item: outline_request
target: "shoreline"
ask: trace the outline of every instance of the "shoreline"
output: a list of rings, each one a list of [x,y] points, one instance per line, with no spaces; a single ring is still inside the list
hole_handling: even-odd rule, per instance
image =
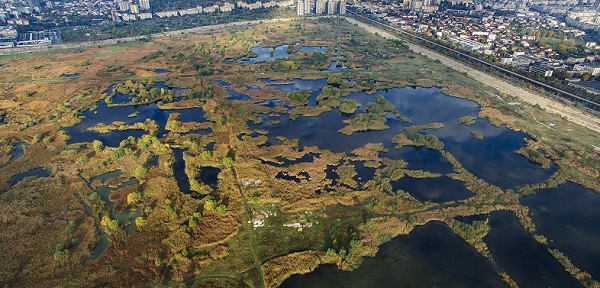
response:
[[[349,22],[356,25],[368,32],[381,35],[379,36],[389,39],[400,40],[408,46],[410,50],[433,60],[438,60],[444,65],[458,72],[466,73],[475,80],[483,84],[516,97],[525,102],[531,105],[539,104],[544,109],[551,113],[557,114],[571,122],[589,129],[600,134],[600,118],[563,104],[555,100],[547,98],[517,86],[499,78],[466,65],[465,64],[434,51],[418,45],[405,41],[398,37],[384,30],[348,17],[343,17]]]

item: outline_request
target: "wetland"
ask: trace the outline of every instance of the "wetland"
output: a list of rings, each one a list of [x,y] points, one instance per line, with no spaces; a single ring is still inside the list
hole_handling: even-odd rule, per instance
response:
[[[415,286],[421,287],[599,287],[598,214],[600,154],[592,147],[599,135],[532,106],[510,104],[493,90],[407,49],[401,42],[389,41],[367,33],[339,18],[284,21],[247,27],[221,28],[218,35],[207,32],[52,54],[29,55],[25,58],[0,59],[2,73],[14,73],[14,79],[0,80],[3,91],[0,107],[5,122],[0,126],[1,254],[7,261],[0,269],[0,285],[18,287],[76,286],[295,287]],[[68,75],[57,71],[78,71],[77,76],[48,80],[43,75]],[[560,132],[535,121],[553,121]],[[26,68],[29,60],[41,62],[38,69]]]

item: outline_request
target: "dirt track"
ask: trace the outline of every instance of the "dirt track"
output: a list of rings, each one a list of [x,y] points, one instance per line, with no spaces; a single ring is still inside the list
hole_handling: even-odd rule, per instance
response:
[[[563,104],[552,99],[546,98],[514,85],[496,77],[470,67],[458,61],[418,45],[405,42],[413,52],[421,54],[433,60],[438,60],[443,64],[457,71],[466,73],[474,79],[499,91],[518,97],[522,100],[532,105],[538,104],[547,111],[553,113],[566,117],[569,121],[590,129],[600,134],[600,117],[598,117],[572,107]],[[348,17],[344,19],[372,33],[377,33],[384,38],[393,39],[399,39],[399,38],[385,31]]]

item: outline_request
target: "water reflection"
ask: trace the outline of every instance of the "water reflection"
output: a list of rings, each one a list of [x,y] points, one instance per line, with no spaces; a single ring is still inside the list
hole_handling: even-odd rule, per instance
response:
[[[247,59],[243,58],[238,59],[237,62],[243,64],[252,64],[269,61],[281,58],[286,58],[291,55],[287,53],[288,45],[281,45],[274,48],[266,47],[260,47],[262,46],[252,48],[252,52],[256,54],[256,57]]]
[[[566,255],[576,267],[589,273],[596,279],[600,279],[600,209],[600,195],[575,183],[568,182],[553,189],[546,189],[538,191],[534,194],[522,198],[520,203],[530,207],[531,217],[535,223],[539,233],[549,238],[549,246],[554,249],[558,249]]]
[[[523,229],[517,218],[512,212],[504,211],[490,213],[490,220],[491,232],[483,239],[488,245],[494,260],[520,287],[538,287],[542,288],[553,287],[581,287],[581,284],[564,270],[560,263],[553,258],[543,245],[531,238],[528,232]]]
[[[474,195],[473,193],[467,190],[463,182],[461,182],[444,177],[417,179],[408,177],[404,177],[399,180],[391,183],[394,191],[398,190],[402,190],[410,194],[418,200],[423,202],[428,201],[439,203],[467,199]]]
[[[289,288],[294,287],[376,287],[380,288],[397,287],[507,287],[498,275],[496,270],[490,261],[484,258],[441,223],[433,222],[418,228],[406,236],[398,237],[381,246],[375,258],[366,257],[359,268],[351,272],[341,271],[332,265],[324,265],[309,274],[293,276],[285,281],[281,287]]]
[[[375,101],[375,95],[382,95],[399,110],[400,114],[409,118],[413,125],[422,125],[435,122],[443,123],[444,127],[438,130],[425,130],[420,133],[435,135],[446,144],[444,149],[451,153],[467,170],[490,183],[505,189],[544,181],[558,169],[553,163],[548,170],[513,152],[524,146],[524,140],[529,137],[521,132],[516,132],[504,127],[495,127],[480,118],[473,126],[458,125],[457,119],[463,116],[476,117],[480,109],[479,105],[471,101],[444,95],[438,88],[395,88],[379,91],[372,96],[362,92],[349,94],[346,98],[354,100],[361,105],[354,114],[366,113],[366,103]],[[333,110],[314,117],[301,117],[292,121],[287,114],[273,117],[262,115],[264,121],[259,124],[248,123],[250,128],[269,131],[267,146],[277,143],[276,136],[283,136],[289,139],[299,139],[300,147],[315,146],[335,152],[349,152],[368,143],[382,143],[390,152],[380,154],[391,159],[401,159],[409,155],[394,150],[396,145],[390,140],[405,128],[411,126],[388,114],[386,123],[390,128],[386,130],[355,133],[350,137],[336,132],[345,126],[343,122],[346,118],[337,111]],[[262,79],[261,81],[283,91],[296,91],[308,86],[312,91],[316,91],[318,85],[324,85],[323,79],[319,84],[312,85],[295,80],[291,83],[282,84]],[[448,164],[443,164],[438,168],[413,158],[411,167],[422,167],[429,171],[450,172]],[[432,155],[422,152],[421,157],[429,157],[437,163],[442,163],[441,156],[434,151]],[[484,139],[478,140],[471,135],[472,130],[480,131],[484,135]],[[279,120],[277,125],[272,125],[271,120]]]

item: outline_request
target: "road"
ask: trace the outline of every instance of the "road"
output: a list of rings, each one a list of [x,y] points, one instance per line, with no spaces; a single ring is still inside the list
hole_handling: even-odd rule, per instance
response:
[[[565,117],[571,122],[580,125],[596,132],[600,134],[600,117],[596,116],[559,102],[542,96],[510,83],[504,80],[481,71],[432,50],[404,41],[413,52],[421,54],[433,60],[439,60],[442,64],[462,73],[466,73],[470,77],[501,92],[515,96],[527,103],[533,105],[538,104],[547,111]],[[398,37],[386,31],[349,17],[344,18],[351,23],[357,25],[363,29],[372,33],[376,33],[385,38],[390,39],[403,40]]]
[[[250,26],[262,23],[267,23],[286,22],[292,20],[292,18],[282,18],[278,19],[267,19],[247,21],[243,21],[228,23],[196,27],[187,29],[164,32],[147,35],[129,37],[113,39],[84,42],[43,46],[23,47],[9,48],[0,50],[0,55],[6,55],[33,52],[48,51],[52,50],[69,49],[87,47],[105,45],[111,45],[124,42],[130,42],[137,41],[148,38],[159,38],[206,31],[236,26]]]

